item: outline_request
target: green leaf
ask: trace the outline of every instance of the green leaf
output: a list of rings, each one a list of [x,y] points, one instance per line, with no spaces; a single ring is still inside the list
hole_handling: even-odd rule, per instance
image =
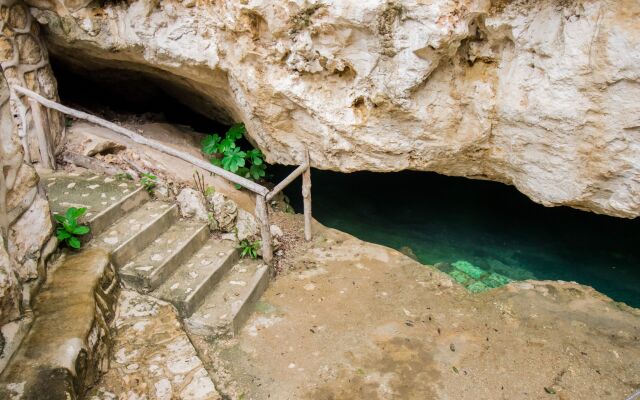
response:
[[[221,140],[221,138],[217,133],[212,135],[208,135],[203,139],[201,143],[201,147],[202,151],[206,154],[213,154],[218,152],[218,148]]]
[[[56,235],[57,239],[61,241],[66,239],[72,236],[70,233],[63,229],[59,229],[56,231]]]
[[[244,123],[235,123],[227,132],[225,137],[230,138],[234,141],[238,139],[242,138],[246,130]]]
[[[67,220],[71,220],[77,218],[76,215],[78,211],[78,209],[74,207],[69,207],[71,208],[68,208],[65,214],[65,216]]]
[[[544,388],[545,392],[549,394],[556,394],[556,392],[553,388],[545,387]]]
[[[219,153],[224,153],[231,149],[232,149],[236,147],[235,140],[229,137],[224,138],[218,147]]]
[[[72,233],[75,228],[77,227],[77,223],[75,219],[73,220],[66,220],[62,225],[66,231]]]
[[[247,152],[248,157],[254,165],[262,165],[263,163],[263,155],[259,149],[254,149]]]
[[[66,215],[67,219],[72,221],[76,220],[85,214],[87,210],[86,208],[76,208],[72,207],[67,210]]]
[[[73,234],[78,235],[84,235],[90,232],[90,228],[87,226],[78,226],[73,230]]]
[[[71,247],[75,249],[79,249],[81,246],[81,244],[78,238],[74,237],[71,237],[67,239],[67,244]]]
[[[222,165],[222,160],[218,158],[211,158],[210,160],[211,164],[215,165],[216,166],[221,167]]]
[[[245,166],[245,159],[246,153],[242,151],[238,148],[232,148],[225,152],[222,160],[222,164],[223,168],[234,173],[238,171],[239,168]]]
[[[67,220],[65,216],[61,215],[54,215],[54,218],[58,223],[63,224]]]
[[[266,168],[264,164],[259,165],[253,164],[250,168],[249,172],[252,179],[256,181],[265,176],[266,172],[265,173],[265,168]]]
[[[246,167],[240,167],[236,173],[237,175],[247,178],[251,177],[250,176],[250,169]]]

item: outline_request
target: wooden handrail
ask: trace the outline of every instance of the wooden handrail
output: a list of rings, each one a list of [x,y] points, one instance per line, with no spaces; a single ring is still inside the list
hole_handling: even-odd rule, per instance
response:
[[[154,149],[181,159],[210,172],[223,177],[232,182],[248,189],[257,194],[264,196],[270,192],[267,188],[252,181],[237,175],[187,153],[165,145],[161,143],[143,136],[116,124],[90,114],[67,107],[54,101],[48,99],[32,91],[19,86],[13,86],[14,90],[38,102],[47,107],[68,115],[91,122],[109,129],[126,136],[134,142],[148,146]]]
[[[269,192],[266,196],[266,200],[269,201],[274,197],[294,180],[303,173],[309,168],[309,163],[304,164],[299,166]]]
[[[302,194],[304,202],[305,240],[310,241],[312,237],[311,230],[312,217],[311,212],[311,165],[308,150],[305,150],[305,162],[296,169],[270,191],[265,187],[261,185],[216,166],[192,155],[143,136],[128,129],[93,115],[68,107],[46,98],[28,89],[18,86],[12,86],[15,91],[28,97],[33,108],[37,103],[65,114],[94,123],[121,134],[127,137],[136,143],[148,146],[154,149],[181,159],[248,189],[256,194],[256,216],[260,222],[263,259],[267,264],[271,264],[273,253],[267,202],[299,176],[303,176]]]

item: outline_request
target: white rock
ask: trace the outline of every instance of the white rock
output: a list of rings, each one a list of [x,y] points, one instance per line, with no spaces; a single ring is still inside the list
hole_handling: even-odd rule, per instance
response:
[[[236,223],[237,235],[238,239],[241,240],[252,237],[258,234],[260,229],[259,224],[256,218],[250,213],[242,209],[238,209],[237,219]]]
[[[317,10],[306,3],[269,0],[171,3],[171,7],[158,7],[151,0],[105,3],[99,13],[95,7],[76,10],[71,20],[62,2],[44,1],[53,11],[31,11],[48,22],[46,35],[64,52],[74,54],[76,62],[113,59],[112,49],[118,48],[119,67],[172,72],[163,76],[173,82],[180,98],[208,116],[242,115],[253,142],[258,144],[270,163],[300,164],[306,146],[316,167],[346,171],[364,170],[389,171],[412,169],[488,179],[513,185],[535,201],[547,205],[564,205],[622,217],[640,216],[640,166],[637,155],[640,150],[640,40],[640,25],[632,19],[639,7],[637,0],[566,2],[550,0],[508,2],[440,0],[425,2],[389,2],[385,0],[319,3]],[[86,33],[87,19],[101,31]],[[247,23],[248,14],[260,23]],[[198,96],[189,92],[197,86]]]
[[[178,195],[176,199],[178,203],[180,210],[182,216],[188,218],[195,218],[202,221],[208,221],[208,212],[206,208],[204,196],[199,191],[189,188],[184,188]]]

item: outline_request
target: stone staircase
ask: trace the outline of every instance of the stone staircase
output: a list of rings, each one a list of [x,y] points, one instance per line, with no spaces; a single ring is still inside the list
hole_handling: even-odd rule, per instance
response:
[[[88,243],[88,247],[100,247],[108,251],[121,279],[125,286],[151,295],[173,304],[190,327],[199,334],[210,336],[234,336],[249,315],[249,311],[266,287],[268,280],[268,267],[259,260],[241,259],[235,242],[221,239],[211,235],[206,223],[180,218],[178,207],[174,204],[152,199],[143,188],[131,181],[91,174],[83,175],[58,174],[43,178],[54,212],[63,213],[69,207],[88,207],[87,222],[91,228],[93,237]]]

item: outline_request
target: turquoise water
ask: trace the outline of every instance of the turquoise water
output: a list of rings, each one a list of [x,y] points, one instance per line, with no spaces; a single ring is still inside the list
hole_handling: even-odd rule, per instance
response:
[[[364,240],[396,248],[410,247],[420,261],[426,264],[444,263],[450,265],[460,261],[465,261],[489,273],[496,273],[514,280],[543,279],[574,281],[593,287],[614,299],[640,308],[640,220],[630,220],[601,216],[564,207],[547,208],[534,203],[513,188],[502,184],[444,176],[428,173],[408,172],[383,174],[367,173],[343,174],[313,170],[313,216],[326,225],[352,234]],[[301,209],[298,183],[286,191],[297,211]],[[275,173],[280,176],[285,172],[281,170]]]

